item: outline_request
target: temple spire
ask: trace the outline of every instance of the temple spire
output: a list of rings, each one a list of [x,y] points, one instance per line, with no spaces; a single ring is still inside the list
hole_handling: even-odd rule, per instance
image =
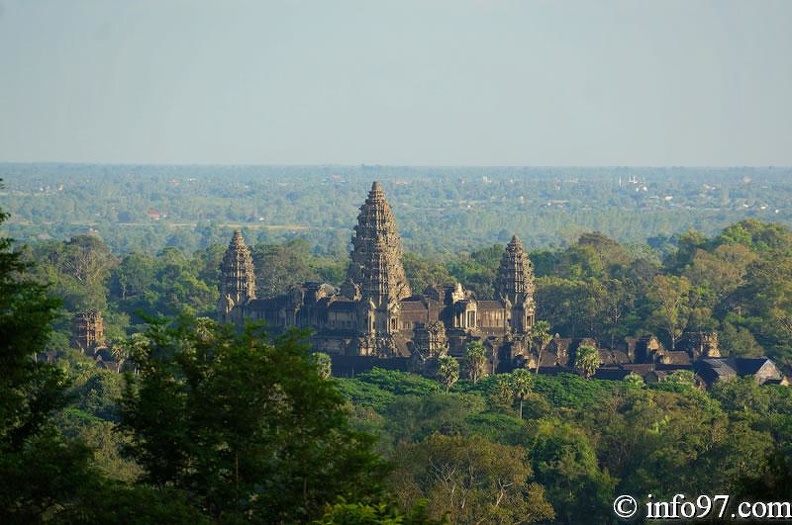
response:
[[[361,207],[352,241],[353,247],[348,275],[349,279],[360,286],[364,299],[373,302],[376,308],[387,308],[388,303],[395,303],[411,295],[411,290],[402,265],[402,247],[390,206],[386,199],[379,182],[375,180],[365,202]]]
[[[254,268],[251,253],[239,231],[235,230],[231,241],[225,253],[221,264],[220,297],[218,308],[220,314],[227,318],[235,306],[242,305],[256,298],[256,290]]]
[[[525,333],[529,331],[533,323],[535,309],[534,300],[534,275],[532,265],[518,237],[514,235],[511,241],[507,246],[502,257],[495,284],[495,292],[500,299],[509,303],[512,309],[512,314],[511,326],[513,331],[517,333]]]

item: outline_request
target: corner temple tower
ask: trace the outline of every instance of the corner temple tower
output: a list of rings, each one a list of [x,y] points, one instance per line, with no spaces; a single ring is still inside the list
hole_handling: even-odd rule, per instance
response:
[[[219,317],[227,321],[232,320],[234,312],[240,313],[241,309],[235,309],[236,305],[243,306],[256,298],[256,290],[254,268],[251,252],[246,245],[240,232],[236,229],[225,253],[221,264],[220,297],[218,304]]]

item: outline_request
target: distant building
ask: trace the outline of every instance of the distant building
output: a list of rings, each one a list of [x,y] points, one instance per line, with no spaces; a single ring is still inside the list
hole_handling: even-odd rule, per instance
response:
[[[593,377],[604,379],[620,379],[632,374],[651,382],[663,381],[676,370],[694,370],[698,380],[710,387],[715,381],[752,374],[759,383],[784,383],[784,377],[768,358],[720,358],[717,333],[685,333],[675,352],[667,350],[657,337],[626,338],[624,346],[614,349],[602,349],[593,338],[563,338],[557,333],[541,352],[531,348],[530,336],[535,322],[534,281],[533,267],[518,238],[514,236],[505,248],[495,279],[495,299],[481,299],[458,283],[445,288],[430,286],[421,293],[414,293],[406,276],[402,262],[402,246],[391,208],[379,183],[375,181],[361,209],[355,226],[346,281],[338,288],[325,283],[307,282],[291,286],[285,294],[258,299],[256,291],[256,274],[251,253],[239,231],[235,231],[221,263],[220,294],[217,304],[217,317],[224,322],[243,324],[246,320],[263,321],[275,335],[293,327],[310,329],[312,349],[332,355],[334,374],[349,375],[374,367],[429,372],[440,356],[462,357],[468,342],[477,340],[483,343],[489,354],[489,370],[506,373],[521,366],[549,374],[572,372],[577,349],[582,345],[598,348],[602,365]]]
[[[101,312],[95,311],[87,311],[77,313],[72,320],[73,345],[81,350],[84,354],[91,355],[99,348],[104,347],[104,329],[103,318]]]
[[[303,283],[292,286],[285,294],[261,299],[256,296],[255,271],[249,249],[238,231],[234,234],[222,261],[218,315],[221,320],[238,323],[248,319],[266,322],[274,333],[293,327],[311,328],[313,349],[338,356],[380,358],[401,358],[420,364],[443,355],[461,356],[468,341],[481,339],[491,351],[493,368],[510,369],[518,357],[526,358],[529,348],[528,337],[535,321],[534,284],[533,268],[518,238],[514,236],[505,249],[496,278],[496,300],[482,300],[459,284],[443,289],[431,287],[419,294],[413,293],[402,266],[402,246],[390,206],[379,183],[374,182],[365,202],[361,207],[354,233],[346,282],[339,289],[324,283]]]

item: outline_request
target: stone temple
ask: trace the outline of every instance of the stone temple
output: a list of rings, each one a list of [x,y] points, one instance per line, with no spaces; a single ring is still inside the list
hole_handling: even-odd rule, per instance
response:
[[[222,261],[218,317],[227,322],[242,323],[246,320],[263,321],[274,334],[292,327],[309,328],[313,334],[311,340],[314,350],[337,356],[407,359],[419,366],[443,355],[462,356],[467,342],[481,340],[490,351],[492,370],[509,370],[520,360],[528,357],[529,338],[535,315],[533,268],[518,238],[514,237],[506,247],[496,277],[494,300],[481,300],[458,283],[444,289],[433,286],[418,294],[412,292],[402,264],[402,246],[391,208],[379,183],[375,181],[360,211],[352,240],[352,248],[346,282],[339,288],[326,284],[310,282],[292,286],[286,294],[262,299],[256,296],[255,271],[250,251],[239,232],[235,232]]]

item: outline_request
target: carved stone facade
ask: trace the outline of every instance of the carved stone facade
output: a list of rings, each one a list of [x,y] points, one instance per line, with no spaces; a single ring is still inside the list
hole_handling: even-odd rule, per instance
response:
[[[468,341],[481,338],[492,349],[498,348],[500,360],[510,364],[513,359],[526,351],[525,342],[534,322],[534,289],[532,264],[515,236],[506,248],[497,276],[497,299],[481,300],[458,283],[445,289],[430,287],[422,294],[413,294],[402,264],[402,247],[391,208],[379,183],[374,182],[365,202],[361,207],[354,233],[346,282],[338,289],[327,284],[307,283],[292,286],[288,292],[280,296],[262,299],[255,298],[255,278],[250,253],[239,231],[235,233],[223,260],[218,313],[222,320],[237,322],[248,319],[265,321],[274,333],[293,327],[311,328],[313,334],[312,343],[315,350],[344,356],[413,357],[423,361],[447,354],[461,356]]]
[[[104,346],[105,342],[104,337],[104,331],[103,318],[101,312],[95,311],[90,311],[86,312],[80,312],[75,315],[72,322],[73,343],[76,347],[80,348],[82,352],[92,356],[96,349]]]
[[[688,332],[684,334],[680,344],[683,348],[687,348],[693,359],[706,358],[717,358],[722,357],[719,350],[718,337],[717,332]]]
[[[256,289],[254,267],[251,253],[239,231],[235,231],[231,241],[224,255],[221,265],[220,298],[217,306],[220,317],[223,321],[241,320],[246,305],[256,298]]]
[[[535,320],[534,286],[532,265],[516,234],[507,246],[502,258],[495,283],[495,290],[498,297],[511,307],[510,324],[514,333],[528,333],[533,325]]]
[[[379,183],[374,182],[365,203],[361,207],[352,241],[353,249],[350,256],[351,260],[347,274],[348,284],[360,290],[361,297],[357,327],[366,337],[366,353],[388,356],[398,355],[399,351],[397,340],[401,301],[412,295],[402,264],[402,248],[392,212]]]

